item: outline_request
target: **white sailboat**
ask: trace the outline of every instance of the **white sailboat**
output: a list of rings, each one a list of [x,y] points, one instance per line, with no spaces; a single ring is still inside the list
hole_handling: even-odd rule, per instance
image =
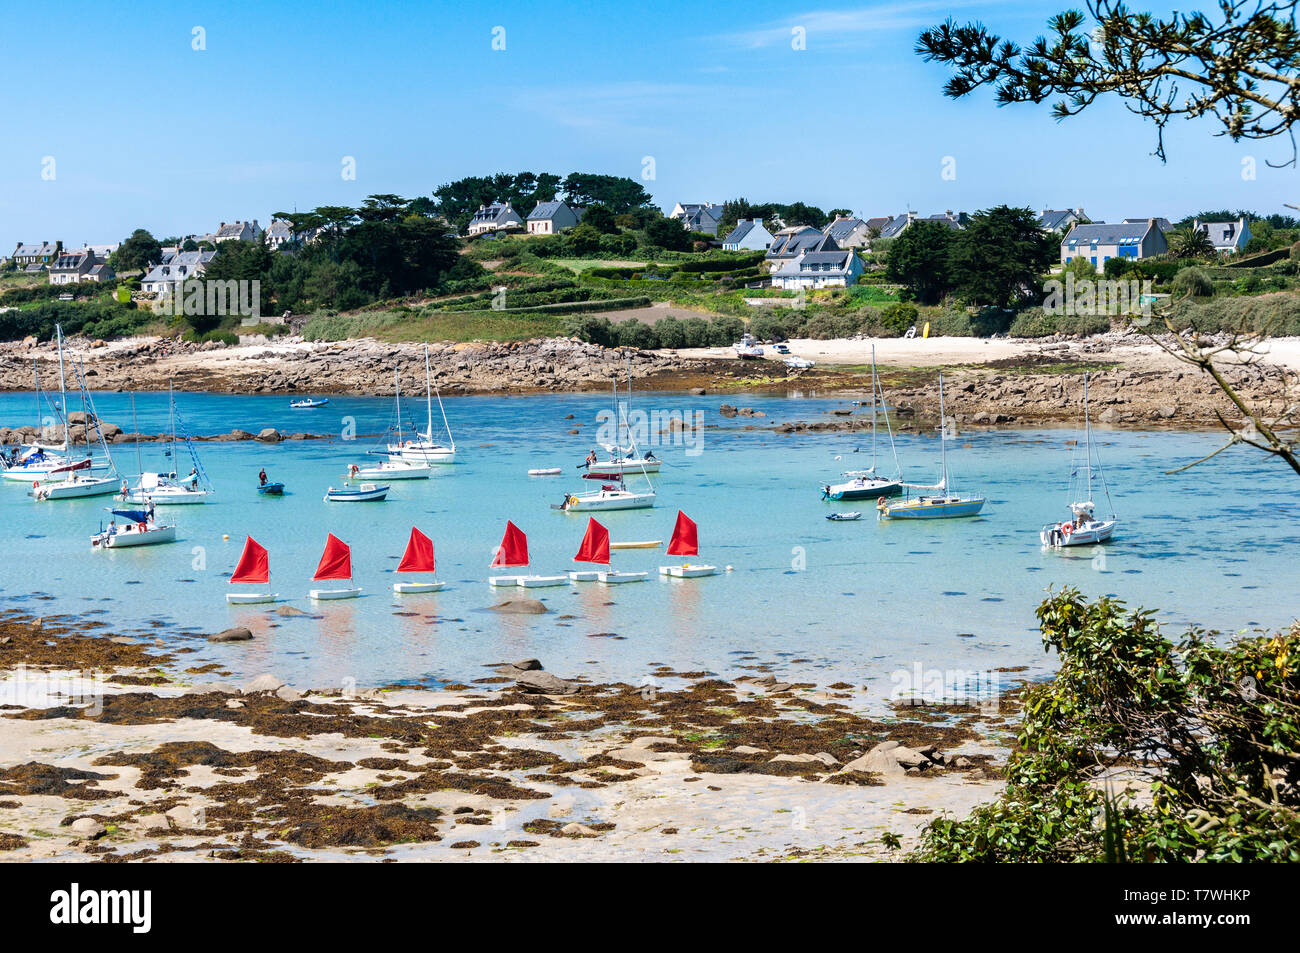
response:
[[[932,495],[926,494],[900,499],[879,498],[877,505],[878,516],[883,519],[931,519],[969,517],[978,515],[986,501],[984,496],[979,494],[961,494],[951,490],[951,482],[946,460],[946,447],[948,424],[944,408],[943,379],[940,372],[939,380],[941,453],[941,480],[935,485],[904,484],[905,489],[937,491]]]
[[[1040,540],[1046,549],[1099,544],[1111,538],[1118,523],[1107,485],[1092,443],[1088,394],[1088,375],[1084,374],[1085,439],[1082,465],[1076,461],[1071,469],[1071,483],[1068,492],[1069,519],[1043,526],[1040,531]],[[1094,472],[1100,483],[1112,514],[1109,518],[1100,520],[1095,517],[1094,488]]]
[[[59,359],[61,400],[57,407],[51,407],[63,431],[61,443],[43,443],[35,441],[12,452],[4,459],[0,474],[7,481],[32,483],[62,481],[77,472],[91,469],[93,465],[88,446],[85,455],[72,454],[66,412],[66,386],[64,369],[61,326],[56,326]],[[38,423],[41,416],[41,396],[39,376],[33,359],[33,370],[36,393]]]
[[[637,449],[623,405],[619,402],[617,378],[613,382],[615,403],[618,414],[616,429],[614,453],[617,460],[617,469],[605,470],[605,464],[591,462],[583,479],[603,480],[597,490],[575,494],[566,494],[561,504],[552,504],[552,508],[566,512],[582,512],[652,508],[657,496],[649,475],[651,470],[646,459],[636,460]],[[648,485],[645,490],[629,490],[625,481],[626,465],[637,464]],[[622,458],[616,446],[621,443],[622,431],[627,422],[627,438],[630,450],[628,458]],[[659,461],[653,461],[653,467],[657,471]],[[631,384],[629,371],[629,401]]]
[[[29,494],[37,501],[77,499],[113,494],[117,488],[118,476],[103,434],[101,423],[88,389],[81,368],[74,363],[73,367],[81,394],[85,432],[87,458],[91,452],[90,431],[92,424],[104,455],[109,473],[96,476],[92,465],[82,466],[90,459],[74,465],[74,469],[63,478],[56,481],[36,481]],[[66,396],[66,389],[63,385],[62,350],[60,346],[61,386]],[[61,328],[57,329],[61,343],[62,339]]]
[[[888,413],[885,408],[885,420],[895,467],[894,479],[880,477],[876,472],[877,416],[879,410],[884,407],[883,390],[877,377],[874,344],[872,350],[872,463],[869,469],[845,471],[842,475],[848,479],[844,483],[823,485],[823,500],[834,501],[873,499],[898,495],[902,490],[901,474]]]
[[[175,542],[177,528],[175,522],[158,521],[151,509],[145,510],[111,510],[112,518],[108,527],[102,529],[91,537],[92,548],[101,549],[124,548]],[[119,526],[115,520],[120,516],[125,522]]]
[[[616,476],[632,473],[660,473],[661,462],[649,451],[638,457],[637,449],[631,438],[631,428],[628,424],[628,447],[621,446],[622,425],[630,408],[632,392],[632,382],[629,358],[627,372],[628,376],[627,401],[626,407],[620,408],[616,378],[614,382],[615,407],[619,409],[620,417],[616,430],[615,443],[601,445],[608,455],[606,460],[588,458],[583,465],[592,479],[599,475]]]
[[[426,343],[424,350],[426,370],[426,399],[427,423],[425,431],[415,433],[415,439],[403,441],[399,438],[397,443],[388,445],[387,450],[390,460],[400,460],[414,463],[435,464],[454,464],[456,449],[440,394],[432,384],[429,359],[429,349]],[[435,392],[449,443],[444,444],[434,440],[433,433],[432,400]]]
[[[389,444],[387,450],[375,450],[367,451],[372,455],[387,456],[387,459],[365,464],[352,464],[349,468],[347,479],[351,481],[379,481],[429,479],[433,467],[425,460],[392,455],[393,445]],[[395,396],[395,425],[389,432],[396,432],[400,446],[402,439],[402,422],[400,398],[400,381],[399,372],[395,369],[394,374]]]
[[[213,491],[193,444],[187,433],[183,440],[191,458],[192,466],[190,473],[184,478],[179,478],[175,470],[168,472],[141,472],[135,486],[128,488],[125,480],[120,498],[135,504],[153,503],[160,506],[169,505],[192,505],[205,503]],[[171,438],[168,454],[174,468],[176,460],[178,418],[172,385],[169,380],[169,415]]]

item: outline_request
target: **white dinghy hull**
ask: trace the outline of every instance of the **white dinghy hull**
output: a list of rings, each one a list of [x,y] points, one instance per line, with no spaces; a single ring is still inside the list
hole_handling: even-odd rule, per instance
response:
[[[348,587],[350,588],[332,589],[314,589],[309,591],[309,597],[314,600],[322,601],[327,600],[337,600],[353,598],[360,596],[362,589],[359,587]]]

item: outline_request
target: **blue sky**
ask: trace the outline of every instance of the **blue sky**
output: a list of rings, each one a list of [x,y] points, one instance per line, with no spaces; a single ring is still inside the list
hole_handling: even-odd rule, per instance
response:
[[[427,194],[451,178],[502,171],[592,171],[641,177],[644,157],[654,158],[655,179],[645,183],[662,207],[682,201],[797,201],[869,215],[978,209],[1003,202],[1040,208],[1082,207],[1096,220],[1160,214],[1176,219],[1202,208],[1245,207],[1268,213],[1300,200],[1296,171],[1265,165],[1291,157],[1288,141],[1232,144],[1210,122],[1178,123],[1167,136],[1168,163],[1153,158],[1154,129],[1112,102],[1058,124],[1043,106],[995,107],[987,93],[954,103],[940,95],[947,72],[912,53],[918,31],[952,14],[1026,41],[1039,33],[1058,4],[991,0],[852,4],[772,2],[545,3],[328,2],[295,5],[272,2],[112,5],[60,3],[55,17],[8,18],[0,42],[0,82],[10,95],[0,118],[0,245],[61,238],[66,244],[115,241],[142,225],[160,236],[212,230],[220,221],[255,218],[265,224],[273,210],[359,203],[369,193]],[[806,50],[792,50],[792,29],[806,31]],[[341,177],[345,155],[355,158],[356,180]],[[505,51],[492,49],[494,27],[504,27]],[[1241,176],[1246,156],[1256,158],[1256,179]],[[194,27],[203,27],[206,50],[192,49]],[[940,175],[948,156],[955,160],[955,179]]]

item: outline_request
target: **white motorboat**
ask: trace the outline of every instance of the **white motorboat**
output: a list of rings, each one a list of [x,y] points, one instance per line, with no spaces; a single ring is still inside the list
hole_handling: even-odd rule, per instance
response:
[[[350,584],[346,587],[313,589],[309,590],[309,597],[313,600],[338,600],[358,597],[362,593],[362,588],[351,585],[352,573],[350,558],[350,547],[332,534],[327,534],[327,542],[312,581],[345,580]]]
[[[815,361],[797,356],[792,356],[785,358],[784,363],[787,368],[798,370],[809,369],[815,366]]]
[[[456,449],[439,391],[433,387],[429,363],[429,349],[426,343],[425,348],[426,380],[426,429],[422,432],[417,432],[412,439],[402,440],[400,435],[397,443],[388,445],[387,450],[390,458],[434,464],[454,464]],[[447,444],[434,439],[432,409],[432,400],[435,393],[447,436]]]
[[[229,580],[231,584],[266,584],[269,588],[269,553],[249,535],[246,541],[241,557]],[[226,597],[227,604],[260,604],[274,602],[277,596],[270,591],[251,591],[227,592]]]
[[[330,399],[326,398],[302,398],[291,400],[289,406],[292,409],[312,409],[328,405]]]
[[[394,460],[390,459],[373,464],[361,465],[354,464],[349,467],[348,480],[402,480],[429,479],[433,467],[427,463],[401,459]]]
[[[756,340],[750,333],[746,332],[742,336],[741,340],[733,345],[733,349],[738,357],[743,360],[758,359],[763,358],[764,354],[763,348],[757,344]]]
[[[528,470],[528,476],[549,476],[560,475],[563,470],[559,467],[551,468],[536,468]]]
[[[91,536],[91,547],[105,549],[133,547],[173,542],[176,538],[176,523],[158,523],[151,513],[143,510],[111,510],[113,517],[110,526]],[[120,526],[116,521],[116,517],[122,517],[124,521]]]
[[[1071,468],[1071,484],[1068,490],[1070,519],[1045,525],[1040,529],[1040,540],[1044,548],[1061,548],[1099,544],[1110,540],[1118,524],[1107,484],[1092,442],[1088,396],[1088,375],[1084,374],[1085,437],[1082,462],[1076,460]],[[1094,490],[1094,474],[1101,485],[1112,514],[1109,519],[1097,519],[1095,515]],[[1079,450],[1076,442],[1075,453]]]
[[[418,573],[432,576],[435,572],[436,566],[434,550],[431,539],[416,528],[412,527],[405,551],[396,571],[400,573]],[[401,594],[415,594],[439,591],[445,587],[445,582],[433,580],[426,581],[402,581],[393,584],[393,592]]]
[[[672,537],[666,552],[670,555],[698,556],[698,532],[696,524],[679,509]],[[680,565],[660,566],[659,571],[660,575],[673,578],[696,578],[718,574],[720,570],[714,565],[685,563]]]
[[[908,495],[901,499],[879,498],[877,504],[878,517],[882,519],[930,519],[972,517],[978,515],[986,501],[982,494],[963,494],[950,490],[950,478],[946,460],[946,447],[948,427],[944,406],[942,373],[939,377],[941,456],[941,477],[938,484],[930,486],[919,486],[915,484],[904,484],[905,492],[912,489],[936,491],[934,495],[924,494],[913,497]]]
[[[391,486],[372,483],[363,483],[357,487],[327,488],[324,500],[328,502],[376,502],[385,500],[387,493]]]

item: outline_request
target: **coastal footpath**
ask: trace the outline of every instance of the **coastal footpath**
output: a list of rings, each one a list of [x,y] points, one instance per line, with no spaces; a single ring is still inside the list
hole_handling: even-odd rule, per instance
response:
[[[1240,416],[1205,374],[1172,358],[1144,335],[1114,333],[1089,338],[985,339],[976,338],[809,340],[789,341],[790,353],[816,362],[810,369],[789,369],[769,347],[766,359],[742,361],[728,348],[657,351],[611,349],[569,338],[429,345],[432,376],[443,395],[601,391],[630,372],[638,391],[691,392],[701,395],[798,392],[810,396],[843,395],[848,402],[869,393],[871,356],[874,347],[887,401],[905,418],[910,413],[938,413],[937,371],[944,370],[947,409],[959,425],[1026,425],[1076,421],[1081,411],[1080,374],[1090,372],[1095,420],[1115,426],[1219,426],[1219,413],[1233,420]],[[110,342],[70,341],[67,349],[84,365],[87,382],[94,390],[165,390],[171,381],[178,390],[224,393],[390,395],[395,368],[412,395],[423,389],[424,346],[362,339],[327,343],[292,338],[254,341],[236,346],[186,343],[174,338],[133,338]],[[1222,357],[1226,378],[1267,415],[1279,414],[1300,395],[1300,339],[1275,339],[1247,364]],[[0,344],[0,390],[32,390],[34,369],[47,389],[58,378],[55,345],[29,341]],[[853,429],[870,421],[842,419],[825,421],[766,421],[776,428]]]
[[[206,635],[187,632],[121,637],[87,620],[2,612],[0,630],[0,858],[11,861],[240,860],[722,860],[889,859],[916,844],[921,827],[936,816],[963,817],[976,805],[996,798],[1018,708],[1015,690],[994,706],[929,705],[868,716],[862,686],[785,683],[757,658],[744,675],[727,681],[709,672],[656,671],[663,688],[597,683],[550,673],[535,659],[487,663],[472,684],[394,686],[351,692],[292,687],[268,672],[240,685],[226,684],[221,663],[185,663],[198,645],[238,654],[254,637],[246,628]],[[512,600],[490,608],[506,612],[547,611],[533,600]],[[299,610],[281,606],[270,613],[282,618]]]

